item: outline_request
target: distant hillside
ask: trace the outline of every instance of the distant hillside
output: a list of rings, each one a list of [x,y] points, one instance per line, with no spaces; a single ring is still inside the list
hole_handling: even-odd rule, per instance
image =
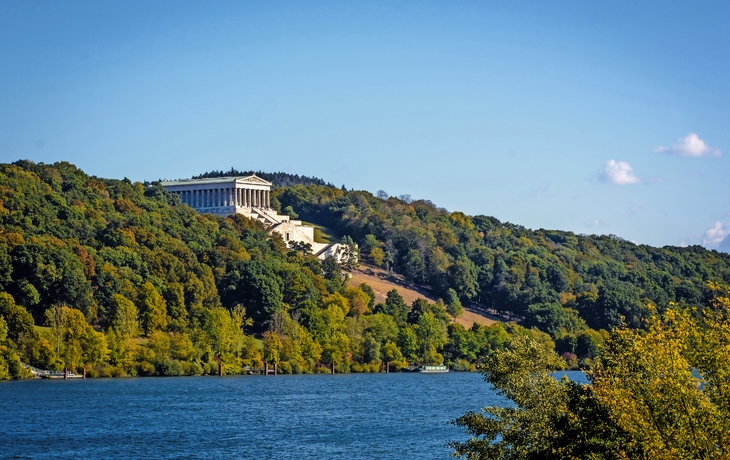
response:
[[[468,216],[460,212],[448,212],[427,201],[405,201],[395,198],[383,199],[365,191],[347,191],[332,187],[314,185],[298,186],[277,189],[273,195],[282,207],[290,206],[302,219],[332,228],[341,234],[351,236],[360,246],[361,250],[373,263],[402,274],[407,281],[430,289],[434,296],[444,298],[452,288],[465,304],[474,303],[484,308],[522,318],[522,325],[538,327],[558,339],[587,326],[596,329],[609,329],[625,321],[631,326],[640,327],[649,313],[648,303],[664,308],[671,302],[689,305],[703,305],[710,296],[707,281],[730,283],[730,254],[711,251],[699,246],[658,248],[634,244],[615,236],[578,235],[560,230],[532,230],[487,216]]]
[[[295,185],[316,185],[334,187],[332,183],[326,183],[323,179],[295,174],[280,172],[269,173],[261,171],[240,171],[233,168],[228,171],[212,171],[191,177],[195,179],[237,176],[247,176],[255,174],[260,177],[272,183],[277,187],[285,187]]]
[[[444,303],[418,299],[408,303],[393,289],[378,303],[373,289],[366,285],[348,286],[340,267],[332,257],[322,262],[310,253],[289,249],[279,235],[270,235],[262,223],[237,215],[225,218],[197,212],[158,185],[89,176],[70,163],[45,164],[21,160],[12,164],[0,164],[0,379],[28,377],[22,362],[44,369],[88,370],[90,376],[235,374],[263,367],[264,363],[277,363],[280,373],[319,372],[335,367],[338,372],[377,372],[387,360],[393,370],[415,362],[442,363],[467,369],[493,350],[503,348],[512,333],[528,334],[552,346],[552,339],[545,333],[511,324],[467,328],[453,322],[447,311],[458,303],[455,294]],[[327,185],[310,185],[327,196],[344,191]],[[316,180],[282,174],[288,180]],[[579,357],[589,359],[594,355],[588,350]],[[296,190],[302,184],[278,190]],[[264,342],[261,348],[252,334]],[[591,341],[589,331],[580,331]]]

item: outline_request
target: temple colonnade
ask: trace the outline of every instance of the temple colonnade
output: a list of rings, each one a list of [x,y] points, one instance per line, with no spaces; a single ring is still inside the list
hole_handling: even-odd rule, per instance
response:
[[[194,208],[223,207],[228,206],[245,207],[270,208],[270,190],[265,190],[236,187],[230,187],[220,188],[216,187],[203,189],[181,190],[176,192],[180,197],[182,202]]]

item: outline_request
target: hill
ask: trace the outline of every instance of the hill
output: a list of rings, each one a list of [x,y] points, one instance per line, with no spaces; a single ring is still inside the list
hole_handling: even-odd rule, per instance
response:
[[[448,212],[428,201],[406,201],[392,197],[377,197],[366,191],[351,191],[316,185],[298,186],[277,189],[274,194],[283,207],[292,207],[303,219],[332,228],[342,234],[351,236],[359,245],[363,254],[376,264],[402,275],[406,281],[430,290],[434,297],[444,297],[449,289],[455,290],[464,304],[474,303],[486,309],[520,318],[523,325],[539,327],[557,339],[587,326],[596,329],[611,329],[624,320],[633,327],[640,327],[648,314],[647,303],[664,309],[672,302],[689,305],[704,305],[711,295],[705,284],[709,281],[730,283],[730,255],[707,250],[699,246],[654,248],[646,245],[637,245],[615,236],[578,235],[560,230],[532,230],[487,216],[468,216],[459,212]]]
[[[445,305],[420,299],[409,304],[395,291],[380,304],[369,286],[348,287],[338,264],[332,258],[322,262],[312,255],[288,249],[279,236],[269,234],[263,225],[239,215],[227,217],[201,215],[155,184],[92,177],[67,162],[46,165],[20,160],[12,164],[0,164],[0,378],[28,376],[20,361],[45,369],[87,370],[90,375],[185,375],[207,373],[241,373],[262,367],[264,362],[278,363],[280,372],[314,372],[334,366],[340,372],[379,370],[382,361],[389,361],[395,369],[409,362],[444,362],[466,368],[492,349],[503,346],[510,333],[530,334],[552,344],[545,334],[511,325],[466,328],[451,323]],[[340,190],[324,185],[322,190]]]

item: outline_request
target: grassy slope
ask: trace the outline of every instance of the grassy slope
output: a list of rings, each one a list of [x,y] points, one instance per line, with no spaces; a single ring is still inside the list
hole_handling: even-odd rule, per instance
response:
[[[416,288],[405,283],[400,275],[390,274],[379,268],[365,264],[361,264],[360,268],[351,272],[352,276],[349,281],[350,286],[357,286],[363,283],[370,285],[374,290],[376,297],[376,303],[385,303],[387,292],[395,288],[408,304],[412,304],[417,298],[425,298],[431,302],[438,301],[431,294]],[[467,328],[470,328],[475,323],[486,325],[494,324],[497,320],[477,311],[465,309],[464,313],[455,321]]]

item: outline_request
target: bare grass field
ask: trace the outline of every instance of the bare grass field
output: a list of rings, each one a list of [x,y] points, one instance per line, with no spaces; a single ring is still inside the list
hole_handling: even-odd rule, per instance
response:
[[[373,266],[361,264],[360,268],[350,271],[351,277],[348,283],[353,287],[365,283],[372,287],[376,297],[376,303],[385,303],[387,292],[395,288],[409,305],[419,298],[425,298],[430,302],[436,302],[438,299],[426,291],[407,284],[400,275],[394,274]],[[487,326],[500,320],[477,310],[465,307],[462,315],[454,321],[469,329],[475,323]]]

